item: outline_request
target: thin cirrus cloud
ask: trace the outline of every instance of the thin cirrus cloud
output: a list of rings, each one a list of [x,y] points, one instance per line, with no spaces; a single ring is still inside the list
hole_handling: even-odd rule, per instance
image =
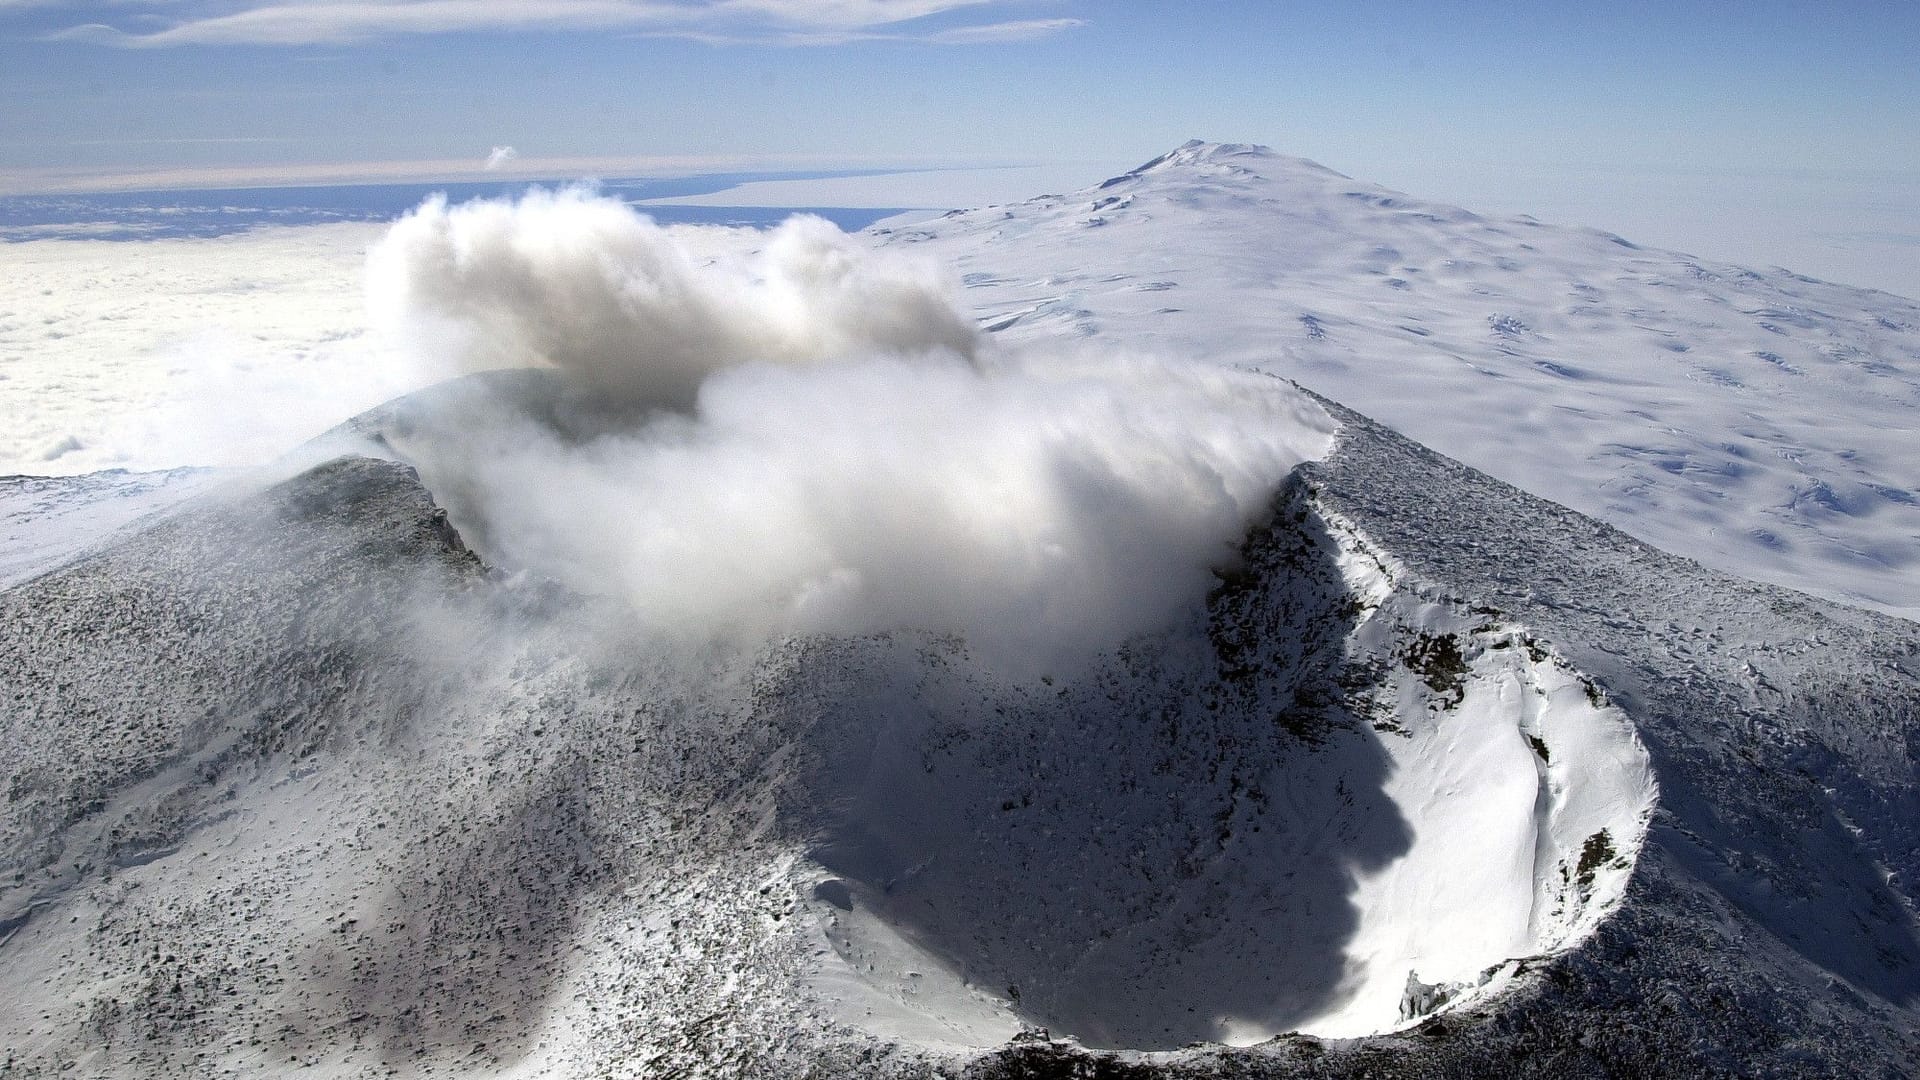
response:
[[[184,4],[184,15],[157,29],[130,29],[104,23],[81,24],[53,34],[53,38],[135,48],[232,44],[278,45],[349,44],[402,36],[463,32],[625,30],[725,44],[825,45],[872,41],[920,41],[941,44],[991,44],[1030,40],[1084,25],[1078,18],[1037,18],[978,22],[927,28],[906,25],[930,17],[1006,6],[1009,0],[324,0],[310,3]],[[0,0],[1,7],[20,0]]]
[[[917,42],[941,45],[965,45],[1011,43],[1032,40],[1086,25],[1084,20],[1069,18],[1020,20],[960,26],[940,30],[914,32],[834,29],[796,30],[754,35],[708,31],[695,28],[649,31],[644,36],[683,39],[719,46],[748,45],[775,45],[799,47],[818,47],[870,42]]]

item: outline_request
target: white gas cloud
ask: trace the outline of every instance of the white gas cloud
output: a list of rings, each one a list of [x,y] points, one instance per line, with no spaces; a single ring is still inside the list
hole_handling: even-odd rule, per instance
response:
[[[1166,626],[1195,604],[1296,463],[1325,451],[1331,426],[1323,412],[1283,381],[1219,366],[1089,352],[1008,353],[979,342],[936,268],[872,249],[817,219],[796,219],[767,235],[740,230],[662,229],[616,201],[574,191],[451,207],[432,201],[396,226],[370,259],[370,296],[440,364],[545,363],[624,418],[561,431],[549,411],[467,406],[389,437],[490,559],[624,601],[655,629],[704,635],[919,630],[960,634],[983,661],[1014,672],[1058,671],[1133,634]]]
[[[759,44],[819,44],[834,40],[893,38],[967,43],[1023,40],[1080,25],[1072,19],[1024,20],[883,33],[877,31],[933,16],[1008,4],[1012,0],[321,0],[305,3],[202,4],[172,5],[180,16],[156,31],[145,17],[132,29],[108,23],[83,24],[58,33],[57,38],[126,47],[238,44],[296,45],[357,43],[399,36],[481,31],[629,29]]]
[[[453,206],[434,198],[399,222],[369,256],[368,300],[375,319],[446,372],[548,364],[630,407],[688,408],[709,373],[753,361],[797,365],[879,353],[918,355],[942,351],[970,359],[976,347],[976,331],[952,300],[957,287],[928,264],[873,252],[823,219],[798,216],[767,235],[745,230],[668,230],[619,201],[578,188],[531,194],[515,202],[488,200]]]
[[[495,146],[491,150],[484,164],[484,168],[488,171],[496,171],[503,168],[518,159],[519,155],[516,149],[511,146]]]

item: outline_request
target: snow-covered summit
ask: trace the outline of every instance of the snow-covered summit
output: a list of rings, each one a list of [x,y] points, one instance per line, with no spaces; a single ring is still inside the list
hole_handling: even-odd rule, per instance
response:
[[[1204,170],[1229,175],[1274,176],[1289,172],[1318,172],[1343,179],[1347,178],[1309,159],[1281,155],[1264,145],[1236,143],[1211,143],[1198,140],[1190,140],[1173,150],[1098,185],[1105,189],[1155,174],[1179,170]]]
[[[1492,217],[1398,193],[1259,146],[1190,142],[1128,173],[1072,193],[950,215],[884,234],[953,264],[984,328],[1011,339],[1087,338],[1120,349],[1197,356],[1285,375],[1506,481],[1609,521],[1651,544],[1733,572],[1911,616],[1920,608],[1920,459],[1910,451],[1920,399],[1920,303],[1888,294],[1650,249],[1603,231]]]

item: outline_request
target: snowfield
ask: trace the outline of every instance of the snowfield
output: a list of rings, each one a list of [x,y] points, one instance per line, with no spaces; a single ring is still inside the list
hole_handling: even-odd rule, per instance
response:
[[[427,351],[440,370],[500,367],[394,399],[258,468],[0,478],[0,1046],[13,1076],[1060,1077],[1915,1075],[1920,1064],[1920,625],[1771,583],[1911,610],[1919,476],[1902,431],[1920,400],[1920,313],[1912,302],[1419,203],[1260,148],[1194,143],[1089,191],[896,226],[873,246],[803,222],[773,235],[663,232],[612,202],[574,193],[462,210],[431,203],[384,239],[373,260],[388,310],[375,350]],[[335,386],[267,428],[283,438],[375,386],[419,380],[423,367],[368,376],[329,352]],[[966,274],[956,302],[914,257],[928,253]]]
[[[1280,373],[1494,476],[1618,526],[1638,538],[1729,572],[1914,617],[1920,605],[1920,341],[1920,303],[1890,294],[1706,262],[1599,232],[1475,214],[1390,191],[1260,147],[1193,143],[1094,188],[892,228],[886,240],[936,256],[965,276],[968,302],[998,336],[1036,340],[1078,335]]]

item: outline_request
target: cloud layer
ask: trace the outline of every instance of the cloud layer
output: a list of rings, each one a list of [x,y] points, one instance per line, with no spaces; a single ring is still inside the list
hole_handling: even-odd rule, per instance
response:
[[[332,224],[291,228],[268,227],[217,239],[161,239],[132,242],[53,240],[0,244],[0,371],[0,473],[69,474],[110,468],[161,469],[187,465],[245,465],[269,458],[358,412],[420,385],[419,377],[365,326],[363,274],[366,248],[381,235],[378,225]]]
[[[836,44],[864,40],[919,40],[950,44],[978,44],[1025,40],[1081,25],[1076,19],[1026,19],[917,28],[902,25],[946,14],[1005,5],[1009,0],[319,0],[305,3],[179,4],[181,15],[163,28],[130,30],[101,22],[63,30],[57,37],[127,47],[229,44],[305,45],[353,43],[400,36],[464,32],[632,30],[722,42],[786,45]]]
[[[464,406],[393,440],[490,559],[625,601],[656,630],[758,637],[795,631],[878,632],[902,627],[961,634],[984,660],[1011,671],[1053,671],[1135,634],[1167,625],[1200,599],[1291,468],[1326,449],[1331,424],[1316,406],[1275,378],[1209,365],[1089,352],[1000,352],[980,345],[933,267],[874,251],[816,219],[797,219],[772,232],[660,229],[614,200],[569,192],[453,207],[435,201],[397,225],[372,257],[371,289],[399,324],[434,327],[415,339],[478,366],[534,361],[553,366],[626,419],[563,430],[548,411]]]

